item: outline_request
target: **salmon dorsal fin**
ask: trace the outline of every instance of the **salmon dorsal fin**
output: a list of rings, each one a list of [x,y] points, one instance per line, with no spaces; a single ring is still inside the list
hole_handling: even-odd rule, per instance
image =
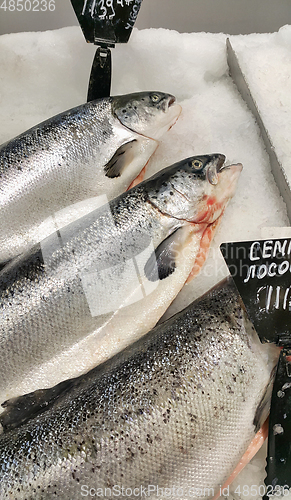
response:
[[[31,419],[44,412],[49,408],[74,386],[76,383],[76,378],[64,381],[49,389],[40,389],[33,392],[10,399],[0,405],[6,410],[0,415],[0,423],[2,426],[4,434],[5,433],[22,425]]]
[[[8,263],[12,261],[10,260],[3,262],[0,263],[0,274],[1,272],[6,266],[6,265],[10,264]]]
[[[113,156],[108,163],[104,167],[106,177],[113,178],[120,177],[125,168],[132,162],[135,155],[136,145],[137,147],[137,142],[135,139],[126,143],[119,147]]]

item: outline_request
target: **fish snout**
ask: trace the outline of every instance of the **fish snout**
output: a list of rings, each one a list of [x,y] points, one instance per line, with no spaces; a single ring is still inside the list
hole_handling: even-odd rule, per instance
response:
[[[166,111],[172,106],[176,103],[176,97],[170,94],[165,94],[165,95],[162,100],[162,103],[161,103],[164,110],[165,111]]]
[[[235,192],[238,179],[243,168],[243,166],[240,162],[236,164],[225,165],[220,169],[218,173],[220,189],[221,193],[223,198],[229,199],[233,196]]]
[[[168,105],[169,107],[173,104],[175,103],[176,99],[174,96],[170,95],[169,97],[169,101]]]
[[[158,130],[151,126],[148,136],[154,139],[157,140],[167,131],[170,130],[177,121],[182,111],[181,105],[176,102],[176,98],[170,94],[164,94],[159,101],[156,106],[156,112],[160,112],[160,115],[157,115],[156,119],[159,124]]]
[[[238,164],[226,164],[222,165],[222,167],[217,171],[220,171],[228,169],[235,171],[238,171],[236,172],[241,173],[242,169],[243,169],[243,165],[240,163],[236,163]]]
[[[224,165],[220,170],[219,172],[221,173],[225,171],[226,172],[227,172],[229,179],[232,182],[236,182],[243,168],[243,166],[240,162],[236,164]]]
[[[165,94],[164,98],[162,100],[162,108],[165,113],[170,113],[172,116],[173,124],[172,122],[171,127],[177,120],[181,113],[182,109],[181,105],[176,102],[176,97],[170,94]]]
[[[153,93],[151,97],[153,106],[157,108],[157,109],[161,109],[166,112],[171,106],[175,104],[176,100],[176,98],[174,95],[166,93]]]
[[[240,174],[243,168],[243,165],[240,163],[236,163],[238,164],[234,164],[230,166],[234,169],[233,170],[239,174]]]

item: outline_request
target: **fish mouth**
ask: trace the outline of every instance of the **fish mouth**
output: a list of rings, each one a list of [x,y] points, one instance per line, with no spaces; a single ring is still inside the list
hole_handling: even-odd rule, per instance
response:
[[[229,169],[227,170],[235,169],[241,171],[243,167],[241,163],[234,164],[229,161],[230,160],[226,161],[226,159],[225,155],[219,153],[215,156],[219,159],[218,160],[216,168],[216,172],[219,173],[223,171]]]
[[[219,181],[219,176],[218,174],[223,170],[226,158],[225,155],[219,153],[212,156],[215,158],[208,164],[208,168],[206,168],[206,176],[208,180],[209,183],[213,185],[217,185]]]
[[[173,116],[168,128],[168,131],[175,125],[182,112],[182,108],[181,105],[176,102],[176,97],[170,94],[169,94],[167,99],[165,98],[168,101],[165,103],[165,107],[164,109],[165,113],[170,110],[171,113],[173,113]]]
[[[220,172],[227,167],[225,163],[226,159],[225,155],[221,154],[218,154],[218,161],[216,170],[218,174]]]
[[[224,163],[223,164],[217,171],[218,173],[223,171],[224,170],[236,170],[240,172],[242,171],[243,167],[244,166],[240,163],[235,164],[228,162]]]
[[[171,95],[168,103],[168,107],[172,106],[176,101],[176,98],[175,97]]]
[[[176,97],[170,94],[165,95],[161,100],[160,106],[162,110],[166,113],[170,111],[173,115],[173,119],[170,124],[169,129],[175,124],[181,114],[182,108],[176,101]]]
[[[172,106],[176,103],[176,97],[170,94],[165,94],[160,100],[159,106],[157,107],[161,107],[165,112]]]

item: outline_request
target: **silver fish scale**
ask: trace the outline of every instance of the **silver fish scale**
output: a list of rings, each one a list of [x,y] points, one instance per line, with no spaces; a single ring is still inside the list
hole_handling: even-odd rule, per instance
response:
[[[9,249],[19,248],[19,253],[29,241],[39,241],[33,231],[47,218],[51,217],[60,209],[82,200],[92,197],[104,192],[99,184],[106,177],[100,171],[113,155],[118,147],[126,140],[132,140],[136,135],[121,125],[117,118],[112,115],[111,103],[110,99],[105,99],[97,104],[89,103],[57,116],[33,128],[0,148],[0,246],[2,254],[6,248],[5,258],[9,259]],[[116,127],[115,138],[112,130]],[[120,137],[116,136],[119,130]]]
[[[176,102],[173,95],[149,91],[98,99],[64,112],[47,120],[18,136],[0,147],[0,265],[4,264],[54,232],[56,228],[62,227],[74,220],[82,213],[87,213],[103,203],[105,198],[112,199],[126,190],[139,175],[158,146],[158,140],[176,121],[182,109]]]
[[[76,108],[71,112],[61,113],[47,122],[42,123],[22,134],[14,140],[3,145],[0,149],[0,181],[1,205],[4,206],[10,185],[15,190],[14,184],[22,188],[25,184],[28,189],[32,179],[38,180],[44,175],[49,176],[54,175],[54,170],[59,170],[59,165],[55,160],[56,156],[60,163],[67,163],[73,172],[63,170],[63,174],[69,178],[73,175],[78,176],[82,187],[83,183],[77,161],[83,159],[85,164],[91,159],[93,151],[105,143],[112,133],[112,124],[109,119],[112,115],[110,99],[104,99],[96,104],[92,103]],[[26,160],[31,155],[36,155],[33,162]],[[30,180],[26,177],[29,172]]]
[[[42,250],[37,246],[30,252],[20,257],[2,272],[0,278],[0,389],[3,391],[34,367],[49,359],[104,324],[107,315],[92,316],[80,277],[89,271],[98,272],[118,264],[118,273],[122,274],[122,264],[145,249],[151,241],[157,246],[168,235],[169,225],[177,224],[176,219],[162,220],[160,214],[148,204],[144,202],[144,194],[141,188],[136,188],[136,194],[130,193],[126,194],[67,227],[62,234],[64,242],[63,248],[54,249],[44,266]]]
[[[182,312],[156,328],[135,344],[102,365],[76,380],[73,389],[64,394],[43,415],[39,415],[23,426],[2,436],[0,443],[0,466],[2,470],[0,498],[31,499],[74,499],[86,497],[86,491],[105,492],[105,488],[127,488],[126,498],[144,498],[143,493],[136,495],[133,488],[144,488],[147,493],[149,486],[172,489],[166,498],[209,498],[220,486],[236,465],[254,434],[253,418],[269,378],[257,337],[242,308],[235,288],[229,281],[224,283]],[[150,498],[163,498],[164,494],[152,488]],[[192,489],[199,491],[196,497]]]

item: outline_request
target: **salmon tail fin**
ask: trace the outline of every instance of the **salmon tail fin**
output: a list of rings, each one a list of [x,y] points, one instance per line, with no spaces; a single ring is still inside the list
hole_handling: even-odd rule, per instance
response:
[[[36,416],[37,416],[44,412],[54,404],[73,387],[77,385],[81,379],[81,377],[74,378],[64,381],[51,388],[45,389],[40,389],[30,393],[18,397],[12,398],[2,403],[1,406],[5,409],[0,416],[0,427],[3,433],[5,433],[20,426]]]

